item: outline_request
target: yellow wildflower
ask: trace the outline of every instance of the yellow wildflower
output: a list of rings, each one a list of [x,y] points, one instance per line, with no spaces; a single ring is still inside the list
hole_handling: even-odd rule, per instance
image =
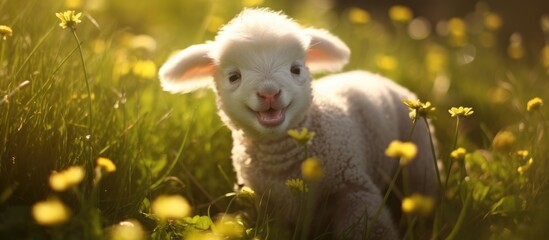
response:
[[[402,204],[402,211],[406,213],[411,214],[424,215],[422,216],[428,215],[431,213],[434,207],[434,201],[432,198],[415,193],[410,196],[403,199]]]
[[[139,240],[144,239],[144,232],[143,228],[139,222],[135,220],[126,220],[128,221],[123,221],[121,222],[117,225],[113,226],[110,232],[110,238],[108,239],[117,240]]]
[[[517,173],[518,171],[521,175],[523,174],[530,168],[533,163],[533,159],[531,157],[526,164],[517,168]]]
[[[466,149],[459,147],[461,148],[458,148],[452,151],[450,155],[451,155],[452,158],[457,159],[463,159],[465,156],[467,152],[466,153]]]
[[[516,138],[512,132],[508,131],[500,131],[494,138],[492,144],[493,147],[498,150],[505,150],[511,148],[514,143],[515,143],[516,139]]]
[[[527,106],[527,111],[533,111],[538,110],[542,105],[543,107],[543,102],[541,98],[537,97],[534,98],[528,101]]]
[[[110,159],[101,157],[99,158],[98,158],[96,162],[98,167],[99,167],[107,172],[112,172],[116,171],[116,166]]]
[[[240,198],[252,200],[255,198],[255,191],[250,188],[246,186],[245,186],[240,189],[241,190],[237,193],[237,197]]]
[[[349,21],[353,23],[360,24],[364,24],[369,22],[370,20],[370,14],[366,11],[360,8],[355,7],[351,7],[348,13],[348,15]]]
[[[394,5],[396,6],[392,6],[389,10],[389,15],[390,19],[396,22],[408,22],[413,18],[413,14],[410,8],[400,5]]]
[[[49,180],[49,184],[52,189],[56,191],[63,191],[67,189],[80,183],[83,179],[85,175],[84,169],[80,166],[72,166],[67,169],[60,172],[55,172],[50,175]]]
[[[449,109],[449,113],[451,114],[451,117],[467,117],[473,114],[474,112],[471,107],[463,107],[461,106],[457,108],[455,107],[451,107],[453,108]]]
[[[310,181],[318,181],[324,177],[324,171],[323,167],[321,163],[317,158],[311,157],[302,162],[301,169],[303,178]]]
[[[309,190],[306,184],[300,179],[289,179],[286,181],[286,185],[294,195],[300,195],[301,193],[305,193],[309,191]]]
[[[310,142],[313,138],[315,134],[314,132],[309,132],[307,128],[302,128],[301,132],[295,129],[289,129],[287,133],[299,143],[304,145]]]
[[[425,102],[426,103],[420,101],[419,99],[415,100],[410,100],[404,99],[400,101],[407,106],[410,111],[409,116],[412,121],[416,121],[418,117],[427,117],[428,113],[434,111],[435,109],[436,108],[432,107],[430,102],[429,101]]]
[[[32,213],[33,217],[38,224],[48,226],[59,225],[67,221],[71,214],[69,209],[58,199],[51,199],[35,203],[32,208]]]
[[[132,69],[133,73],[137,76],[150,79],[156,77],[157,69],[156,65],[153,61],[149,60],[140,60],[136,62],[135,62]]]
[[[496,30],[500,29],[502,24],[502,20],[500,16],[497,14],[493,13],[489,13],[484,16],[484,23],[485,27],[489,30]]]
[[[245,228],[243,222],[236,218],[232,216],[228,215],[224,215],[224,216],[214,223],[213,229],[215,233],[222,236],[227,237],[231,239],[234,238],[238,239],[242,238],[245,232]]]
[[[515,152],[515,155],[520,158],[522,159],[526,159],[529,155],[529,151],[527,150],[519,150]]]
[[[376,65],[381,69],[386,71],[390,71],[396,69],[398,65],[398,63],[395,57],[388,55],[379,55],[377,56],[376,57]]]
[[[417,147],[414,143],[410,142],[403,142],[396,140],[395,140],[390,143],[385,152],[385,155],[389,157],[396,158],[400,158],[400,164],[401,166],[405,166],[407,165],[416,157],[417,153]]]
[[[155,199],[151,205],[152,213],[161,219],[181,219],[188,216],[191,212],[191,207],[187,200],[183,197],[178,195],[161,195]]]
[[[57,13],[56,12],[56,16],[61,20],[61,23],[58,25],[64,29],[68,27],[72,30],[76,30],[76,25],[80,23],[81,22],[80,17],[81,19],[82,13],[80,12],[76,14],[75,15],[75,11],[71,10],[63,12]]]
[[[11,37],[13,34],[13,32],[11,28],[5,25],[0,25],[0,37],[4,40],[8,39],[7,38],[7,37]]]

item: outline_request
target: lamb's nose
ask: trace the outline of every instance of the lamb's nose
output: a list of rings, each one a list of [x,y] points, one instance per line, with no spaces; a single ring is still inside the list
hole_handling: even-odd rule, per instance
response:
[[[281,90],[267,90],[265,91],[261,91],[257,92],[257,94],[259,98],[264,100],[267,102],[271,102],[275,100],[280,96],[281,92]]]

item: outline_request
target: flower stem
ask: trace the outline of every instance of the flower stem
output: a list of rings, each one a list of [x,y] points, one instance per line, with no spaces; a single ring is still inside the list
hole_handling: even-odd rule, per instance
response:
[[[450,152],[454,150],[456,148],[457,144],[458,134],[459,132],[460,116],[456,117],[456,125],[453,143]],[[447,175],[445,181],[444,187],[446,190],[448,183],[448,179],[449,181],[451,171],[451,167],[453,163],[452,159],[449,152],[448,158],[446,158],[450,160],[448,161],[449,163],[447,169]]]
[[[452,240],[456,238],[456,236],[461,228],[462,225],[465,219],[465,217],[471,205],[472,201],[472,196],[473,195],[469,194],[466,199],[465,204],[462,209],[462,210],[454,227],[450,233],[446,238],[446,240]]]
[[[90,161],[92,161],[92,150],[91,139],[93,136],[93,128],[92,130],[93,122],[92,99],[90,98],[92,98],[87,71],[87,70],[84,58],[81,43],[77,35],[76,30],[77,29],[71,29],[71,31],[77,43],[79,52],[80,54],[80,58],[83,69],[83,70],[86,86],[88,98],[88,132],[90,139],[87,140],[89,140],[90,150]]]

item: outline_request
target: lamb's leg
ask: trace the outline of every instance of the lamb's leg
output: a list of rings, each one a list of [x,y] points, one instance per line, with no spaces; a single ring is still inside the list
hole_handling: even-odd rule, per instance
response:
[[[350,188],[336,194],[334,214],[334,222],[335,232],[339,238],[346,239],[365,239],[366,229],[366,222],[368,227],[372,227],[372,221],[376,212],[382,201],[382,197],[376,187],[372,185],[369,189],[361,188]],[[377,220],[370,233],[369,239],[398,239],[398,234],[388,209],[384,207],[380,213]]]

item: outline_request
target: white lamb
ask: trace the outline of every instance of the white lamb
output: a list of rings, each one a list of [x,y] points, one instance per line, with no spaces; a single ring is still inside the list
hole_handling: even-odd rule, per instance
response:
[[[335,233],[335,238],[351,228],[353,238],[361,238],[366,223],[370,222],[397,167],[398,161],[384,156],[385,149],[392,140],[406,140],[411,128],[408,109],[401,103],[401,99],[416,99],[414,94],[385,78],[363,71],[356,71],[332,75],[313,82],[310,73],[315,73],[340,70],[348,61],[350,50],[341,40],[324,30],[302,27],[282,13],[264,9],[246,9],[220,30],[214,41],[191,46],[178,53],[163,65],[159,73],[163,88],[170,92],[188,92],[207,85],[213,80],[220,116],[232,131],[233,143],[233,163],[240,183],[250,187],[259,195],[270,192],[273,207],[291,223],[297,214],[288,208],[296,198],[292,196],[285,183],[288,179],[301,178],[300,164],[305,159],[303,148],[287,135],[287,130],[306,128],[316,133],[308,152],[320,160],[325,170],[325,175],[320,184],[321,197],[328,199],[327,219],[315,219],[316,224]],[[418,155],[412,164],[408,166],[411,191],[434,196],[436,189],[434,168],[425,124],[419,120],[412,139],[418,147]],[[388,208],[384,208],[370,237],[376,239],[398,239],[398,233]]]

